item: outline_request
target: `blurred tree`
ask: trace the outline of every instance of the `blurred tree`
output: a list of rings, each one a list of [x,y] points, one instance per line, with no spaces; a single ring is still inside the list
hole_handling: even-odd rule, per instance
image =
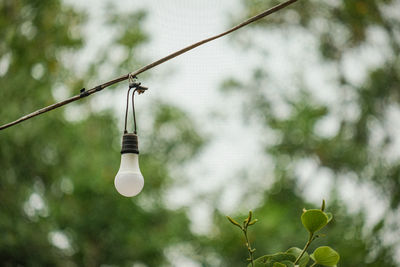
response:
[[[65,107],[1,132],[0,137],[0,260],[2,266],[131,266],[135,263],[142,263],[152,267],[167,264],[165,249],[193,238],[184,210],[168,210],[161,200],[171,178],[170,169],[179,167],[198,152],[203,143],[192,121],[179,109],[158,101],[149,104],[147,118],[152,122],[148,130],[140,131],[145,137],[142,141],[141,168],[146,181],[140,200],[121,197],[114,188],[113,180],[119,165],[121,132],[117,127],[117,120],[110,109],[93,109],[90,101],[86,99],[68,107],[70,112],[65,112]],[[137,61],[132,60],[137,46],[147,40],[147,36],[140,28],[140,23],[146,14],[141,11],[131,14],[114,15],[112,7],[107,7],[108,26],[115,31],[110,41],[103,35],[105,46],[101,47],[96,61],[88,68],[74,72],[74,64],[84,43],[82,31],[87,15],[75,10],[61,1],[11,1],[0,1],[0,116],[2,124],[40,107],[54,103],[57,96],[74,94],[89,81],[102,78],[101,68],[105,66],[112,69],[110,76],[127,72]],[[110,60],[111,49],[126,52],[120,61]],[[160,132],[165,128],[170,129],[168,137]]]
[[[306,190],[299,181],[299,171],[304,161],[312,162],[318,169],[328,170],[333,179],[330,199],[336,201],[327,205],[337,217],[329,229],[327,241],[341,253],[341,266],[399,266],[395,259],[395,250],[399,249],[398,238],[389,242],[387,236],[398,235],[398,215],[400,200],[400,169],[398,147],[398,123],[399,118],[400,66],[399,52],[400,38],[400,18],[397,13],[400,1],[299,1],[290,8],[257,24],[256,28],[235,38],[236,42],[256,51],[264,59],[251,75],[243,75],[244,79],[227,79],[221,87],[227,92],[240,96],[246,120],[263,126],[260,136],[267,155],[273,162],[273,171],[264,170],[268,174],[253,183],[247,179],[243,201],[252,194],[260,193],[264,200],[254,215],[261,220],[253,229],[252,238],[259,254],[276,252],[294,245],[301,246],[306,238],[299,224],[294,223],[300,215],[299,208],[313,206],[307,203]],[[385,203],[390,203],[384,210],[382,218],[373,225],[368,224],[364,213],[350,214],[340,196],[340,184],[347,180],[354,180],[358,186],[370,185]],[[240,234],[225,226],[229,224],[217,210],[214,233],[216,250],[223,256],[227,266],[244,266],[247,251],[241,244]],[[287,65],[284,76],[274,77],[273,62],[267,59],[277,51],[271,51],[263,38],[267,35],[284,37],[280,40],[287,51],[287,62],[293,62]],[[247,17],[273,5],[276,1],[243,0]],[[319,127],[324,120],[333,121],[338,131],[332,130],[327,135],[321,134]],[[275,181],[267,190],[259,188],[260,179],[268,179],[272,174]],[[305,47],[304,43],[315,44],[316,61],[306,58],[311,47]],[[333,90],[337,94],[324,102],[319,96],[324,90],[330,97]],[[304,48],[297,54],[290,53],[291,43]],[[353,197],[357,203],[362,192]],[[313,42],[304,42],[302,38],[311,38]],[[294,92],[288,88],[295,87],[301,88]],[[320,76],[329,77],[321,82]],[[311,69],[310,63],[319,65]],[[283,77],[286,81],[275,82]],[[368,212],[374,213],[371,206]],[[236,248],[230,245],[237,242]],[[312,177],[315,182],[319,177]],[[292,74],[296,77],[288,79]]]
[[[139,262],[149,266],[168,265],[167,252],[169,248],[177,248],[204,266],[245,266],[246,251],[240,236],[217,209],[211,236],[194,236],[189,229],[189,221],[183,209],[171,211],[163,205],[163,194],[171,182],[171,171],[198,153],[203,143],[192,122],[181,110],[159,101],[152,102],[148,108],[149,126],[141,132],[141,168],[147,183],[139,199],[124,199],[113,189],[113,179],[119,165],[120,133],[111,109],[93,109],[92,98],[69,106],[75,115],[60,109],[1,132],[0,148],[0,260],[3,266],[95,266],[106,265],[129,266]],[[245,197],[259,193],[264,203],[254,212],[260,220],[250,234],[259,255],[302,245],[307,237],[298,221],[302,207],[310,207],[298,182],[296,167],[303,159],[310,159],[321,167],[331,169],[337,181],[344,175],[358,178],[359,183],[372,182],[381,193],[387,193],[391,206],[386,216],[396,214],[400,200],[399,162],[388,156],[396,137],[387,129],[393,126],[387,121],[388,111],[398,110],[399,74],[398,46],[399,42],[398,18],[391,12],[398,1],[361,1],[303,1],[258,25],[254,38],[275,30],[311,34],[318,44],[321,63],[333,65],[334,79],[331,85],[350,96],[330,105],[317,100],[307,84],[299,83],[300,90],[292,95],[281,94],[280,101],[290,108],[290,114],[285,117],[276,112],[276,97],[266,92],[285,92],[279,84],[270,83],[270,74],[265,65],[260,66],[247,81],[228,80],[224,89],[246,89],[246,96],[239,90],[246,116],[256,118],[256,123],[264,126],[262,134],[266,152],[274,162],[274,183],[266,190],[257,182],[244,184]],[[61,1],[0,1],[0,105],[0,118],[4,123],[39,107],[53,103],[60,94],[74,94],[86,84],[104,79],[104,72],[112,77],[137,65],[136,48],[148,39],[139,27],[146,13],[121,14],[108,7],[108,26],[116,33],[107,40],[105,35],[98,43],[104,43],[94,62],[86,69],[75,71],[77,54],[85,46],[81,31],[86,17]],[[328,244],[340,251],[342,266],[395,266],[393,247],[381,242],[390,225],[385,217],[373,227],[367,228],[363,213],[349,214],[339,197],[332,196],[327,208],[336,215],[328,230]],[[384,38],[383,57],[378,66],[367,70],[362,82],[355,82],[343,66],[352,55],[372,45],[376,33]],[[318,135],[315,125],[329,115],[335,117],[341,126],[333,136],[326,137]],[[246,0],[246,17],[272,5],[271,1]],[[341,110],[356,109],[357,116],[335,112],[333,105]],[[118,51],[124,56],[117,62],[111,59],[111,51]],[[377,141],[372,139],[377,127],[384,134]],[[275,135],[275,141],[266,140]]]

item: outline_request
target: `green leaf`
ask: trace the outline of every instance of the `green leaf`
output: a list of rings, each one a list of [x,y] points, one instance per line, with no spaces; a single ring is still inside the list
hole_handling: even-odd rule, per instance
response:
[[[301,220],[304,226],[310,233],[314,233],[324,227],[328,222],[328,217],[325,213],[318,209],[312,209],[304,212],[301,217]]]
[[[267,262],[269,262],[271,255],[264,255],[254,260],[254,266],[257,267],[263,267],[267,266]],[[249,266],[247,267],[251,267],[251,263],[247,265]]]
[[[226,216],[229,221],[234,225],[238,226],[239,228],[243,228],[242,227],[239,223],[229,216]]]
[[[301,249],[296,247],[292,247],[287,250],[286,253],[292,255],[297,259],[297,257],[301,254],[302,250]],[[301,267],[305,267],[309,261],[309,256],[307,252],[306,251],[300,259],[298,263],[299,266]]]
[[[279,262],[287,260],[293,262],[296,260],[296,257],[290,254],[286,253],[279,252],[281,253],[278,253],[271,255],[271,261],[275,262]]]
[[[338,253],[334,250],[331,248],[327,246],[323,246],[318,248],[317,248],[311,256],[312,259],[317,263],[321,265],[328,266],[336,266],[336,265],[339,261],[340,257]]]
[[[248,224],[250,226],[255,224],[258,220],[259,219],[255,219]]]
[[[279,263],[284,264],[284,266],[289,267],[294,267],[294,263],[291,261],[286,260]]]
[[[328,212],[326,213],[325,213],[328,218],[328,223],[332,220],[333,216],[332,213]]]
[[[282,263],[286,265],[284,266],[290,267],[294,267],[295,256],[291,255],[292,254],[284,253],[280,252],[275,254],[269,255],[265,255],[260,257],[255,260],[254,261],[254,266],[257,267],[273,267],[275,263]],[[249,264],[248,267],[251,267],[251,264]]]
[[[287,267],[285,264],[277,262],[276,261],[273,265],[273,267]]]

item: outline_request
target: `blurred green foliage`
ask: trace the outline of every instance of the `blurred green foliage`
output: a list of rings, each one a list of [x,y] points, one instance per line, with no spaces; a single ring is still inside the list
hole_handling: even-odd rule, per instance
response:
[[[262,127],[260,138],[266,154],[273,162],[273,170],[264,170],[268,173],[273,173],[275,179],[272,187],[264,191],[259,189],[256,181],[247,187],[248,191],[263,192],[263,204],[255,211],[260,221],[250,237],[258,251],[278,252],[286,249],[293,244],[300,245],[302,235],[298,226],[289,219],[300,215],[298,209],[307,206],[305,194],[307,188],[301,186],[296,168],[301,168],[303,160],[313,161],[319,170],[323,168],[331,173],[331,197],[335,203],[330,208],[335,217],[329,228],[329,242],[341,255],[340,266],[399,266],[394,257],[399,247],[398,242],[385,242],[388,236],[397,234],[398,222],[392,221],[399,210],[400,166],[397,155],[390,157],[390,150],[396,147],[396,138],[392,136],[396,126],[389,122],[389,111],[399,111],[400,73],[399,47],[400,43],[400,18],[391,11],[398,9],[399,1],[299,1],[281,12],[256,24],[252,34],[232,39],[246,46],[242,49],[259,49],[262,44],[252,37],[282,32],[287,42],[297,42],[300,34],[311,36],[317,47],[316,53],[321,65],[331,66],[330,86],[315,88],[303,79],[308,69],[298,64],[297,74],[296,93],[286,93],[287,85],[276,83],[267,61],[256,68],[252,76],[244,75],[243,79],[227,78],[222,85],[223,92],[232,96],[239,96],[246,121],[251,121]],[[366,216],[362,211],[350,214],[340,196],[338,185],[348,178],[360,186],[369,184],[385,203],[390,203],[383,212],[383,216],[372,226],[366,222]],[[241,251],[240,238],[222,227],[217,227],[215,240],[224,240],[219,250],[228,266],[242,266],[247,251]],[[360,55],[375,58],[378,53],[380,62],[367,67],[362,81],[355,82],[352,76],[365,68],[364,61],[358,61],[359,69],[345,69],[345,62]],[[273,5],[276,1],[242,0],[247,12],[242,16],[247,17]],[[338,129],[327,136],[318,133],[316,125],[323,120],[332,117],[337,121]],[[333,87],[341,97],[328,103],[315,96],[314,90],[323,91]],[[290,112],[283,116],[275,108],[281,104]],[[275,52],[261,50],[260,56],[266,59]],[[216,211],[217,221],[223,215]],[[357,201],[361,193],[352,197]],[[348,114],[350,106],[355,113]],[[237,248],[228,245],[237,242]],[[373,213],[374,206],[368,212]],[[318,180],[319,176],[311,179]]]
[[[164,194],[172,183],[171,170],[178,170],[198,154],[205,142],[192,121],[182,110],[161,101],[153,101],[146,109],[148,127],[138,135],[141,148],[140,165],[145,178],[145,188],[138,199],[126,199],[118,195],[113,186],[113,179],[118,168],[121,132],[112,110],[95,111],[87,99],[71,105],[80,112],[76,120],[67,119],[64,107],[0,132],[0,261],[2,266],[129,266],[139,262],[147,266],[169,266],[168,248],[183,248],[181,252],[202,266],[245,266],[246,251],[242,247],[242,236],[232,232],[216,204],[210,235],[194,235],[189,228],[190,222],[185,209],[172,210],[165,207]],[[320,60],[336,67],[338,74],[334,83],[338,90],[349,90],[354,96],[351,103],[360,112],[355,121],[340,117],[339,129],[333,137],[321,137],[314,132],[319,121],[332,113],[331,107],[317,100],[304,84],[299,84],[298,95],[283,100],[291,108],[290,116],[283,118],[273,112],[274,99],[267,95],[269,75],[262,65],[244,80],[230,79],[223,85],[227,92],[239,92],[245,115],[252,118],[263,127],[265,153],[273,159],[274,183],[265,189],[256,184],[243,187],[247,195],[259,192],[264,203],[254,211],[262,219],[248,236],[258,251],[275,252],[302,245],[305,237],[301,226],[289,218],[299,218],[301,209],[308,206],[294,170],[296,163],[304,159],[311,159],[332,171],[337,182],[343,174],[350,174],[360,183],[371,183],[391,202],[384,217],[376,225],[367,228],[364,213],[349,213],[333,187],[329,208],[336,216],[327,227],[329,242],[341,255],[340,266],[397,266],[394,257],[394,247],[383,242],[384,235],[391,226],[387,219],[398,211],[400,200],[400,166],[396,160],[388,160],[386,156],[394,141],[386,130],[387,107],[398,105],[400,88],[399,37],[399,18],[385,14],[399,1],[299,1],[287,9],[257,24],[257,30],[264,32],[274,29],[284,32],[288,29],[310,33],[317,41]],[[57,90],[62,85],[68,95],[75,95],[81,87],[106,79],[99,74],[103,65],[111,66],[110,78],[136,68],[140,59],[135,50],[149,38],[139,25],[146,16],[143,11],[123,15],[107,6],[107,24],[114,32],[111,42],[101,49],[95,60],[86,70],[78,72],[71,69],[71,58],[84,47],[83,26],[88,16],[58,0],[28,1],[2,0],[0,4],[0,119],[3,124],[43,106],[54,103]],[[368,72],[362,84],[354,84],[341,66],[349,53],[370,45],[369,31],[377,29],[384,34],[390,56]],[[244,0],[245,18],[273,5],[276,1]],[[377,122],[385,135],[382,144],[371,146],[372,124]],[[115,48],[126,52],[119,62],[110,61],[110,51]],[[272,144],[265,145],[271,130],[280,138]],[[325,243],[322,238],[311,245],[311,251]]]
[[[64,107],[1,132],[0,141],[0,259],[1,266],[131,266],[135,263],[158,266],[168,263],[164,250],[174,244],[192,239],[193,235],[189,230],[189,221],[184,210],[168,210],[163,203],[163,195],[171,180],[170,169],[182,164],[198,153],[204,141],[195,130],[193,122],[181,110],[160,101],[151,102],[146,112],[153,131],[146,133],[141,143],[146,145],[140,158],[146,186],[141,195],[141,200],[121,197],[114,188],[113,180],[119,167],[121,132],[112,110],[93,111],[87,99],[73,105],[83,115],[71,121],[66,119]],[[0,100],[0,117],[3,124],[38,108],[55,102],[54,90],[62,84],[69,95],[75,94],[91,79],[95,78],[101,65],[107,62],[108,58],[104,51],[87,71],[77,74],[66,65],[65,57],[80,51],[84,44],[82,29],[87,15],[73,9],[60,1],[7,1],[0,1],[0,59],[2,66]],[[144,18],[144,11],[119,16],[109,8],[108,25],[117,29],[108,52],[116,45],[130,51],[121,61],[114,65],[116,73],[128,72],[125,68],[137,63],[137,57],[132,59],[137,47],[149,38],[140,28],[140,23]],[[170,134],[162,134],[168,127]]]

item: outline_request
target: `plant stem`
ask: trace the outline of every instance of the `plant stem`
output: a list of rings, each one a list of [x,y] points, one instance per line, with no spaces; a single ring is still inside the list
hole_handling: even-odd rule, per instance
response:
[[[317,263],[315,261],[310,267],[316,266]]]
[[[313,240],[313,233],[310,233],[309,238],[305,246],[300,254],[294,263],[295,266],[299,261],[300,259],[304,254],[310,245]]]
[[[251,245],[248,239],[247,232],[247,228],[242,228],[243,232],[245,236],[246,242],[246,246],[248,250],[249,254],[249,258],[251,263],[251,266],[254,267],[253,250],[252,251]]]

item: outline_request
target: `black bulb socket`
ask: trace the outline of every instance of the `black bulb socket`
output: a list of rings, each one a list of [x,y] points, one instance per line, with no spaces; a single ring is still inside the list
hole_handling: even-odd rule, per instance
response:
[[[123,136],[122,145],[121,154],[128,153],[130,153],[139,154],[138,145],[138,138],[136,134],[132,133],[125,133]]]

